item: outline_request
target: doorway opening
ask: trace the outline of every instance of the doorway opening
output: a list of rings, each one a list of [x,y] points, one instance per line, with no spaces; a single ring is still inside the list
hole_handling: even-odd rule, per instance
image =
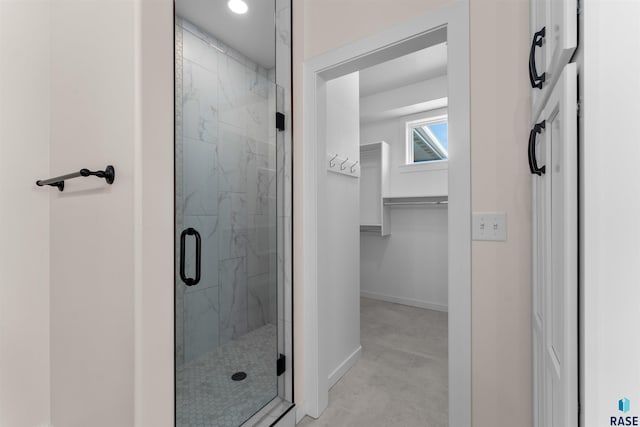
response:
[[[344,377],[357,384],[376,365],[368,362],[395,363],[399,358],[409,357],[398,384],[435,366],[433,373],[443,386],[436,389],[416,388],[416,401],[408,405],[440,403],[441,412],[430,411],[438,425],[470,426],[470,363],[471,359],[470,292],[470,183],[468,5],[462,2],[305,62],[304,110],[305,114],[304,162],[305,380],[305,414],[319,418],[329,404],[329,389]],[[425,68],[413,67],[418,80],[397,77],[421,56],[435,59],[439,49],[446,63],[431,77]],[[372,396],[363,398],[372,408],[376,405],[375,380],[381,378],[378,371],[353,389],[374,389]],[[410,330],[427,350],[405,348],[404,355],[396,351],[411,339]],[[377,395],[389,408],[391,392],[382,383]],[[355,393],[345,392],[343,397],[333,396],[331,402],[344,402]],[[377,89],[367,92],[372,75],[378,75]],[[341,417],[348,416],[350,404],[345,403]],[[398,80],[385,88],[383,80]]]

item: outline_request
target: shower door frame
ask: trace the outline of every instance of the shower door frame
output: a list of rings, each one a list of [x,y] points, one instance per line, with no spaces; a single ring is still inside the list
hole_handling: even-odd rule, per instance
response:
[[[274,82],[269,82],[275,86],[275,94],[276,112],[284,114],[284,130],[276,130],[276,195],[277,275],[277,293],[278,305],[282,304],[282,315],[279,308],[276,318],[277,322],[277,348],[285,358],[285,372],[277,376],[277,393],[271,401],[243,423],[242,427],[257,425],[275,425],[295,408],[293,334],[293,141],[292,105],[293,101],[293,66],[292,31],[293,25],[292,0],[275,0],[274,34],[276,38],[276,77]],[[172,88],[173,100],[172,111],[174,120],[171,146],[173,161],[173,250],[177,247],[176,180],[175,179],[177,170],[175,160],[176,126],[176,43],[175,30],[177,22],[175,7],[175,0],[172,3],[173,65]],[[173,410],[172,425],[176,425],[176,350],[176,286],[181,285],[175,274],[179,261],[174,251],[173,262],[172,322],[174,326],[172,337],[173,359],[172,379],[173,383],[172,406]],[[288,7],[289,19],[279,19],[275,17]],[[278,44],[278,34],[285,34],[280,41],[285,43]],[[278,97],[279,89],[282,89],[283,96]],[[278,171],[282,166],[282,176]],[[274,372],[276,367],[276,360],[274,360]]]

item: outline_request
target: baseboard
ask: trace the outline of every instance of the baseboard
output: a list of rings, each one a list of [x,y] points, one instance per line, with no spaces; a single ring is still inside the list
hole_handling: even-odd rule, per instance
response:
[[[303,402],[299,405],[296,405],[295,409],[296,413],[296,424],[297,424],[307,415],[306,404],[307,403]]]
[[[328,380],[328,388],[331,389],[357,362],[360,357],[362,351],[362,347],[360,346],[344,361],[329,375]]]
[[[444,305],[415,299],[396,297],[374,292],[361,291],[361,296],[367,298],[389,302],[399,304],[421,308],[428,309],[445,312],[448,312],[448,306]]]

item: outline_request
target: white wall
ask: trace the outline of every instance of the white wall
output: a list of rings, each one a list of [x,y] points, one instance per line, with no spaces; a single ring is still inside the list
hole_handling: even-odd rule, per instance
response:
[[[530,99],[527,64],[522,60],[531,45],[528,33],[529,0],[470,0],[471,58],[472,210],[479,212],[503,211],[508,213],[508,241],[500,243],[472,241],[472,359],[473,427],[530,426],[532,417],[531,354],[531,256],[530,173],[527,166],[526,146],[529,129]]]
[[[0,177],[5,184],[0,187],[0,222],[6,225],[0,244],[0,426],[50,426],[52,419],[57,426],[128,426],[134,423],[134,404],[136,426],[173,426],[173,191],[173,177],[173,0],[82,1],[78,0],[4,0],[0,2],[0,51],[4,59],[0,68]],[[110,161],[116,166],[116,183],[110,188],[97,178],[70,181],[64,193],[34,186],[34,180],[84,167],[102,169]]]
[[[640,51],[640,3],[617,0],[607,2],[588,0],[583,3],[584,17],[584,36],[579,43],[583,43],[584,65],[581,75],[583,82],[583,126],[581,152],[581,264],[583,328],[583,389],[584,425],[588,427],[610,425],[610,416],[640,416],[640,342],[633,331],[640,323],[640,289],[638,285],[640,246],[638,240],[640,233],[640,209],[638,169],[640,150],[638,143],[640,106],[635,100],[635,94],[640,93],[640,59],[636,53]],[[623,414],[617,410],[617,401],[624,397],[631,400],[631,412]],[[610,156],[602,153],[613,144],[616,152]]]
[[[174,183],[174,98],[174,67],[173,0],[142,0],[136,4],[136,36],[134,42],[136,46],[137,119],[135,162],[135,250],[134,259],[137,266],[134,285],[135,325],[135,426],[173,427],[174,423],[174,279],[174,194],[172,190]]]
[[[126,426],[134,424],[134,152],[136,141],[136,114],[134,5],[132,1],[109,1],[53,0],[52,4],[51,49],[51,174],[64,174],[84,167],[95,170],[112,163],[116,171],[115,183],[111,186],[96,178],[69,180],[63,193],[51,192],[51,379],[52,424],[59,426]]]
[[[446,207],[401,207],[391,209],[391,235],[383,237],[375,233],[361,233],[360,245],[361,291],[362,296],[425,308],[446,311],[448,299],[448,276],[447,272],[448,252],[448,220]]]
[[[35,180],[49,178],[49,76],[50,72],[49,19],[50,9],[49,2],[44,0],[6,0],[0,2],[0,133],[0,216],[3,231],[0,240],[0,426],[25,427],[48,425],[50,421],[49,305],[49,197],[56,189],[35,187]]]
[[[319,297],[323,302],[323,307],[331,307],[331,312],[321,313],[320,336],[321,362],[330,384],[341,376],[337,371],[360,346],[359,287],[360,283],[359,252],[359,179],[326,171],[326,178],[321,184],[318,212],[319,229],[327,231],[319,239],[319,253],[321,257],[318,268]],[[354,160],[359,160],[359,77],[357,72],[328,82],[326,90],[327,114],[326,152],[334,152]],[[318,159],[320,167],[326,168],[324,159]],[[342,244],[336,245],[336,240]]]

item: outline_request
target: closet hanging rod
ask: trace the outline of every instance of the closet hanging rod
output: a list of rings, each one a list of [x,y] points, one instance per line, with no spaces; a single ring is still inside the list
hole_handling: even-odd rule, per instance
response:
[[[418,201],[414,202],[384,202],[384,206],[401,206],[406,205],[404,206],[411,205],[437,205],[448,204],[448,201]]]
[[[36,185],[41,186],[47,185],[57,187],[60,191],[64,191],[64,184],[65,180],[81,177],[95,176],[100,178],[104,178],[108,184],[113,184],[115,177],[115,168],[109,164],[104,171],[91,171],[88,169],[84,168],[79,171],[44,180],[40,180],[36,181]]]

